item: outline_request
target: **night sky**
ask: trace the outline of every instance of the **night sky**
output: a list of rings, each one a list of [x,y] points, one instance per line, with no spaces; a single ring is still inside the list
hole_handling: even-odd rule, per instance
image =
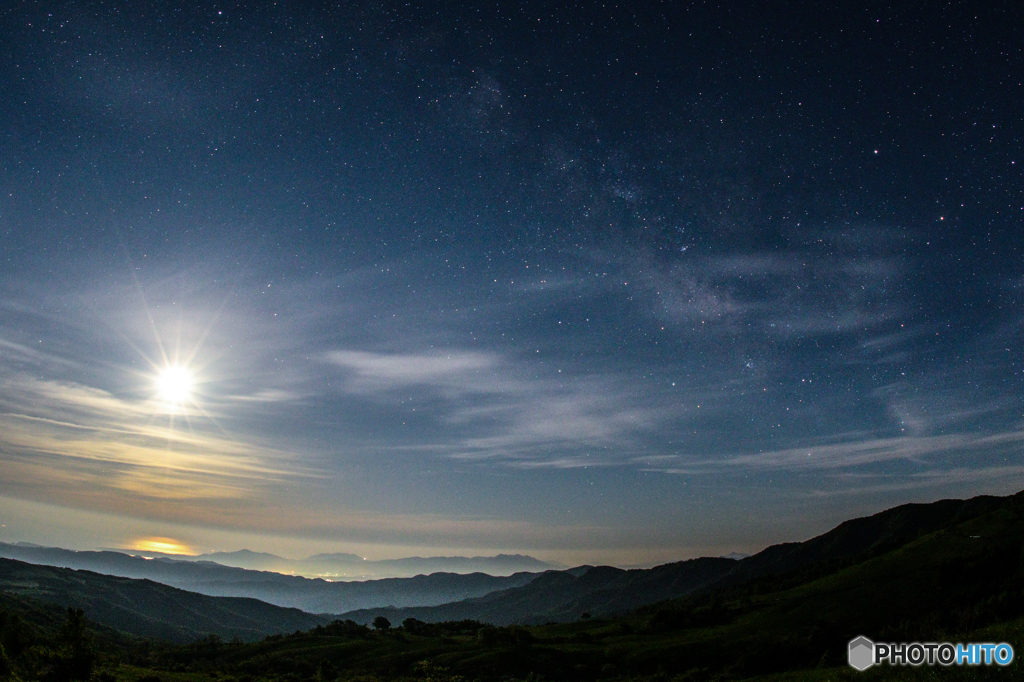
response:
[[[1024,7],[1019,3],[583,3],[11,2],[0,11],[0,539],[83,548],[132,546],[159,537],[183,551],[254,549],[298,557],[318,551],[353,551],[369,557],[520,552],[555,561],[642,565],[806,539],[848,518],[911,502],[1024,489]]]

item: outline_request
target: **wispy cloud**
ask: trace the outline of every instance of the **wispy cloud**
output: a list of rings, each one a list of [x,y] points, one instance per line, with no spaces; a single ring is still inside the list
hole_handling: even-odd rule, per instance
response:
[[[5,377],[0,407],[0,447],[5,461],[3,483],[6,489],[46,488],[63,482],[106,494],[130,494],[167,499],[207,499],[251,497],[275,482],[303,476],[304,472],[289,463],[289,454],[220,432],[215,423],[196,411],[170,416],[164,406],[151,399],[126,399],[97,388],[74,383],[39,380],[22,374]]]
[[[433,442],[423,448],[458,460],[503,462],[518,466],[574,467],[588,461],[595,466],[602,462],[621,461],[621,453],[632,449],[627,436],[651,428],[660,418],[658,409],[641,403],[635,391],[627,389],[625,383],[606,376],[561,381],[529,376],[529,364],[523,366],[521,358],[454,349],[442,352],[419,354],[393,354],[346,350],[330,352],[326,357],[332,364],[350,373],[343,390],[359,395],[385,395],[398,388],[414,386],[444,398],[445,405],[438,417],[438,432],[425,436]],[[593,451],[566,456],[566,449]]]
[[[657,423],[659,415],[656,410],[641,406],[621,391],[617,393],[607,385],[604,392],[594,392],[577,387],[571,392],[552,390],[546,391],[538,385],[532,392],[519,395],[515,400],[501,408],[498,415],[503,423],[502,427],[486,435],[462,439],[452,456],[469,460],[502,459],[521,467],[542,466],[557,468],[571,468],[623,463],[623,457],[635,448],[629,437],[649,429]],[[457,415],[456,419],[469,420],[479,411],[468,409]],[[574,456],[565,456],[566,447],[575,452]],[[491,419],[495,417],[493,409],[486,416]]]
[[[326,358],[328,362],[352,372],[354,376],[348,387],[355,390],[384,390],[405,385],[425,385],[459,387],[469,390],[478,385],[484,387],[493,384],[489,379],[478,380],[473,376],[482,370],[493,369],[497,364],[497,358],[491,354],[458,350],[425,354],[389,354],[347,350],[339,350],[327,353]]]
[[[1004,394],[976,395],[970,378],[981,362],[914,373],[894,363],[898,353],[919,354],[922,329],[887,322],[902,309],[900,260],[835,256],[806,267],[798,253],[703,256],[695,251],[670,264],[607,256],[563,268],[504,261],[470,287],[454,258],[379,264],[332,277],[251,282],[203,290],[202,277],[191,273],[148,283],[145,296],[132,300],[134,288],[74,294],[65,316],[35,317],[33,304],[18,308],[18,324],[0,324],[0,491],[27,498],[188,522],[341,538],[506,538],[605,537],[603,528],[526,523],[530,509],[496,519],[486,495],[439,498],[426,480],[454,488],[493,479],[509,499],[524,480],[595,478],[610,486],[629,469],[680,475],[662,480],[668,487],[698,476],[717,487],[740,480],[753,487],[777,477],[801,481],[801,492],[905,484],[932,488],[1005,455],[1010,467],[1022,437],[999,419],[1016,404]],[[152,397],[153,362],[176,353],[191,357],[199,381],[197,403],[172,415]]]
[[[704,459],[695,457],[673,456],[638,459],[648,470],[674,474],[709,475],[749,471],[803,472],[848,470],[897,461],[907,461],[919,463],[930,469],[946,466],[939,458],[970,453],[974,458],[993,455],[996,451],[1017,446],[1024,441],[1024,430],[992,434],[977,434],[963,433],[924,437],[907,436],[903,437],[864,439],[851,442],[819,444],[754,453]]]
[[[291,402],[299,400],[303,397],[300,393],[292,391],[276,389],[263,389],[250,394],[243,394],[228,396],[228,400],[256,403],[274,403]]]

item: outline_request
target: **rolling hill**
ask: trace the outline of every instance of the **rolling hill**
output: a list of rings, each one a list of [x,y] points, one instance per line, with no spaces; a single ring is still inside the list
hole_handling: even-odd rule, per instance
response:
[[[311,628],[329,622],[329,618],[309,614],[293,608],[284,608],[247,598],[212,597],[182,590],[148,580],[138,580],[104,575],[88,571],[35,565],[8,559],[0,559],[0,591],[12,596],[27,597],[40,602],[83,609],[93,621],[133,635],[177,642],[189,642],[212,634],[227,639],[255,640],[269,635]]]

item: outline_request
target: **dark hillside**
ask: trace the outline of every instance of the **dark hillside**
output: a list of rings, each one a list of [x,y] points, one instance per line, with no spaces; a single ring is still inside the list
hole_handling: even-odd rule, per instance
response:
[[[966,632],[1024,618],[1024,501],[1019,495],[1005,499],[993,510],[924,535],[893,550],[877,554],[823,577],[800,582],[794,577],[781,586],[771,577],[639,610],[634,622],[667,639],[661,657],[678,665],[737,666],[747,674],[814,665],[823,660],[834,666],[844,663],[842,644],[861,634],[877,641],[963,641]],[[704,641],[713,632],[713,640],[733,645],[744,654],[738,658],[721,646],[716,654]]]
[[[942,528],[983,515],[1000,508],[1024,493],[1008,498],[981,496],[965,500],[943,500],[928,504],[906,504],[866,517],[846,521],[827,533],[804,542],[775,545],[736,563],[731,571],[719,582],[712,585],[711,589],[755,579],[807,570],[816,565],[819,572],[827,572],[853,560],[860,559],[899,547],[921,536]]]
[[[482,597],[434,607],[395,609],[370,609],[346,613],[343,617],[367,623],[379,614],[398,622],[410,617],[429,622],[471,619],[501,625],[520,623],[566,622],[576,620],[585,612],[595,616],[604,616],[631,611],[643,605],[687,594],[723,576],[736,562],[730,559],[704,558],[668,564],[651,569],[624,570],[606,566],[590,568],[584,572],[568,571],[548,571],[526,586],[493,593]]]
[[[330,620],[294,609],[281,608],[252,599],[213,597],[188,592],[151,581],[106,576],[93,572],[34,565],[0,558],[0,590],[11,595],[28,597],[41,602],[84,609],[91,620],[134,635],[185,643],[213,634],[228,639],[237,637],[243,640],[253,640],[272,634],[307,629]]]
[[[750,582],[759,582],[763,589],[778,589],[807,582],[900,547],[930,533],[989,514],[1005,507],[1022,504],[1023,493],[1007,498],[985,496],[964,500],[944,500],[929,504],[906,504],[871,516],[844,522],[829,532],[804,542],[775,545],[740,561],[706,558],[674,563],[643,570],[622,570],[607,566],[546,572],[527,585],[449,604],[432,607],[369,609],[347,612],[342,616],[366,623],[380,614],[396,622],[411,617],[427,622],[469,619],[503,625],[574,621],[584,612],[597,616],[618,615],[655,602],[691,594],[719,593]]]

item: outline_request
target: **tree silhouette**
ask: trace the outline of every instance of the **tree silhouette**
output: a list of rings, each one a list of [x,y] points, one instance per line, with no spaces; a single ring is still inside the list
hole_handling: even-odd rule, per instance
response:
[[[380,631],[385,631],[390,629],[391,625],[390,621],[386,618],[382,616],[378,616],[373,620],[372,625],[374,628]]]
[[[320,663],[318,677],[324,682],[331,682],[337,679],[338,675],[338,672],[335,666],[327,659],[323,659]]]
[[[6,680],[12,675],[13,671],[10,661],[1,642],[0,645],[0,679]]]
[[[96,658],[91,636],[87,628],[83,609],[75,609],[69,606],[67,610],[67,619],[58,634],[59,649],[53,672],[55,679],[60,681],[87,680],[91,677]]]
[[[4,612],[0,612],[0,640],[9,657],[16,658],[33,645],[35,638],[33,634],[18,615],[10,615]]]
[[[425,623],[415,618],[407,618],[402,621],[402,628],[411,634],[417,634],[423,631]]]

